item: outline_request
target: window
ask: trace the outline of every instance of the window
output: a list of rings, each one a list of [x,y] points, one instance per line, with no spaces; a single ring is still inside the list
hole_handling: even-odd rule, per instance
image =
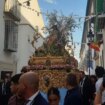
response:
[[[7,51],[16,52],[17,50],[17,43],[18,31],[18,27],[16,23],[12,20],[5,20],[5,41],[4,45],[5,47],[5,51]]]

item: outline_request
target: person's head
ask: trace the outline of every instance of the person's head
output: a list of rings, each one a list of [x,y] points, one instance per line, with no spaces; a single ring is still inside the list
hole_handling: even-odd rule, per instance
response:
[[[27,71],[27,66],[23,66],[21,70],[21,72],[22,74],[27,72],[28,70]]]
[[[18,83],[20,82],[18,82],[21,75],[22,74],[18,74],[14,75],[11,79],[11,84],[10,88],[12,93],[15,94],[17,93],[18,89]]]
[[[96,81],[97,81],[97,77],[95,75],[91,75],[90,78],[92,84],[95,85]]]
[[[60,97],[60,93],[58,89],[59,88],[54,87],[50,87],[52,88],[49,88],[47,95],[48,100],[50,105],[59,105]]]
[[[67,75],[66,81],[66,85],[68,89],[71,89],[77,86],[78,82],[77,84],[77,78],[75,74],[73,73],[71,73]]]
[[[25,73],[20,77],[19,82],[19,87],[18,91],[19,95],[20,95],[26,99],[27,99],[38,91],[39,85],[39,79],[38,75],[34,72],[28,72],[26,73]]]
[[[84,71],[79,71],[80,79],[80,80],[84,78],[85,74]]]
[[[103,67],[99,66],[97,66],[95,70],[96,76],[99,78],[103,77],[103,75],[105,72]]]
[[[3,80],[5,83],[10,82],[11,76],[9,73],[6,73],[4,76]]]
[[[3,79],[4,83],[7,83],[9,81],[8,76],[5,76]]]

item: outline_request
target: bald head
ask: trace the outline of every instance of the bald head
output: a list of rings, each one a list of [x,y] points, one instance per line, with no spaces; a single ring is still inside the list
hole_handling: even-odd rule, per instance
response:
[[[24,73],[20,78],[19,81],[24,84],[24,85],[30,89],[34,90],[38,90],[39,86],[39,79],[38,75],[34,72],[26,72],[28,73]]]

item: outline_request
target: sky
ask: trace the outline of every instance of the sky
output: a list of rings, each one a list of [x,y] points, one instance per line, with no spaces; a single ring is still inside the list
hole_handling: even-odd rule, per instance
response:
[[[80,61],[79,56],[80,48],[81,44],[81,40],[83,31],[83,26],[84,18],[82,18],[80,17],[85,17],[86,10],[87,0],[37,0],[39,1],[39,5],[41,9],[41,11],[46,13],[49,12],[54,12],[52,11],[56,10],[60,13],[62,12],[65,16],[69,16],[71,14],[75,15],[79,21],[80,18],[80,22],[81,23],[79,27],[80,28],[76,28],[74,33],[73,31],[73,37],[76,47],[74,51],[74,55],[78,61]]]

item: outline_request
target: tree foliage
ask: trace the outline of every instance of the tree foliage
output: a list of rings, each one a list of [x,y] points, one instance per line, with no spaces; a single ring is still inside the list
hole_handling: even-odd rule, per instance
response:
[[[68,42],[71,36],[71,34],[77,26],[76,22],[72,15],[71,15],[67,17],[62,14],[60,15],[62,16],[59,16],[57,11],[53,11],[55,12],[50,13],[47,18],[48,20],[48,24],[47,26],[43,28],[44,32],[48,35],[43,45],[44,47],[43,51],[51,54],[51,55],[60,56],[64,55],[65,53],[68,54],[66,50],[65,51],[65,46]]]

